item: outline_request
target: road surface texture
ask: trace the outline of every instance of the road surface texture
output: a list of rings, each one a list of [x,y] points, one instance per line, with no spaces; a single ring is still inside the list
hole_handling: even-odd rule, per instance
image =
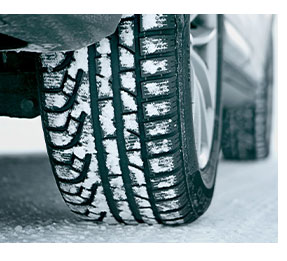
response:
[[[263,161],[255,162],[234,162],[220,161],[215,193],[212,204],[207,212],[195,222],[184,226],[176,227],[166,227],[159,225],[150,226],[146,225],[128,226],[120,225],[94,224],[87,221],[81,221],[70,212],[64,203],[56,187],[47,156],[45,154],[31,155],[27,154],[22,156],[16,155],[10,156],[0,155],[0,242],[277,242],[277,158],[273,157]]]

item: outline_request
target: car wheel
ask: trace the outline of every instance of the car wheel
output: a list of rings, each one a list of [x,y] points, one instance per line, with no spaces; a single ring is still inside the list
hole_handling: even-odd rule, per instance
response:
[[[42,122],[48,153],[57,184],[65,201],[72,211],[81,217],[96,221],[118,222],[126,224],[143,223],[158,223],[172,225],[190,222],[202,215],[209,205],[213,194],[220,144],[221,108],[221,73],[222,42],[221,38],[222,18],[216,15],[127,15],[122,18],[115,33],[95,44],[73,52],[45,54],[41,55],[41,65],[42,75],[39,79],[40,89]]]

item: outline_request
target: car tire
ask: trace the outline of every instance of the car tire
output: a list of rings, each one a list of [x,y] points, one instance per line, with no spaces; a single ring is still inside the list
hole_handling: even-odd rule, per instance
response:
[[[73,52],[42,54],[39,68],[42,72],[39,77],[42,123],[49,156],[54,175],[60,191],[69,208],[80,217],[98,222],[105,221],[109,223],[119,222],[126,224],[146,223],[150,224],[157,223],[171,225],[187,223],[195,220],[206,211],[212,199],[220,147],[221,109],[221,68],[222,46],[221,34],[222,18],[218,17],[218,55],[216,103],[211,151],[208,162],[204,168],[199,168],[194,136],[191,96],[191,87],[193,83],[190,70],[190,15],[129,15],[122,18],[115,33],[95,44]],[[202,176],[209,176],[211,181],[207,186]]]
[[[248,80],[248,77],[243,76],[241,68],[237,68],[233,74],[234,77],[231,81],[231,85],[239,81],[244,77],[249,89],[250,90],[254,90],[254,98],[235,106],[224,106],[223,111],[222,144],[222,151],[225,159],[234,160],[251,160],[262,159],[268,157],[270,150],[270,143],[272,120],[273,83],[273,38],[271,34],[268,41],[270,41],[268,50],[264,57],[266,57],[265,61],[264,70],[265,72],[263,81],[257,82]],[[236,88],[243,95],[249,95],[244,93],[245,88]]]

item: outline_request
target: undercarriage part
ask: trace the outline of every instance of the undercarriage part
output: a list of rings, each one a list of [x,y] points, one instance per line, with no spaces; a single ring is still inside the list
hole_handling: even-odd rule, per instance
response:
[[[0,55],[0,116],[5,116],[23,118],[34,118],[40,114],[39,109],[38,92],[36,78],[35,62],[39,55],[35,53],[20,52],[22,53],[10,52],[2,52]]]

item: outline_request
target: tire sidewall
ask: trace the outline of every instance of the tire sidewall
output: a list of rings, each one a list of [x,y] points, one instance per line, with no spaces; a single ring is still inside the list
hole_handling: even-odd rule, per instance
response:
[[[193,84],[194,78],[187,79],[184,75],[192,75],[190,72],[190,61],[188,55],[182,55],[183,59],[182,65],[183,65],[182,71],[183,73],[182,78],[183,84],[179,86],[179,96],[181,124],[182,147],[183,151],[184,166],[185,170],[189,193],[194,210],[198,216],[204,213],[210,204],[213,195],[215,183],[217,166],[220,151],[221,137],[222,104],[221,85],[222,51],[222,35],[223,19],[222,15],[218,15],[218,53],[217,57],[218,61],[217,72],[217,86],[215,116],[212,146],[208,163],[204,169],[200,169],[198,162],[195,143],[192,110],[190,84]],[[189,28],[184,31],[184,35],[188,33],[188,37],[183,36],[183,52],[189,52],[190,48],[189,39]],[[204,183],[202,177],[203,172],[207,175],[213,175],[213,180],[212,185],[209,189]]]

